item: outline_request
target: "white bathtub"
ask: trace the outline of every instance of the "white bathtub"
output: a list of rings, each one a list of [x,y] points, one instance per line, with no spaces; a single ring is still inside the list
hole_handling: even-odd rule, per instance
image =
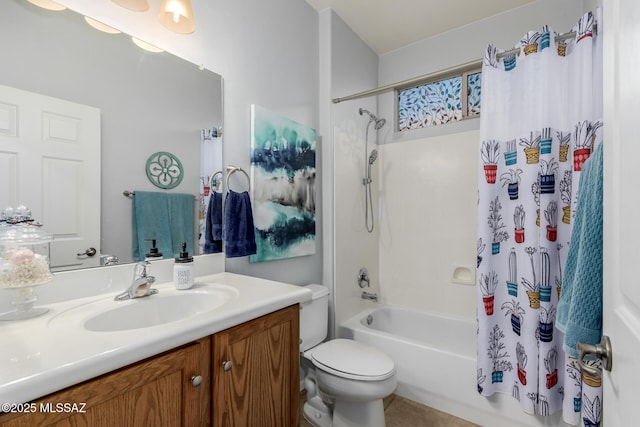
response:
[[[510,396],[496,394],[489,398],[480,396],[477,392],[476,342],[477,323],[473,321],[410,309],[382,306],[364,311],[340,325],[339,336],[367,343],[387,353],[395,362],[398,384],[396,394],[484,426],[567,426],[560,421],[560,415],[544,418],[525,414],[521,410],[518,402]]]

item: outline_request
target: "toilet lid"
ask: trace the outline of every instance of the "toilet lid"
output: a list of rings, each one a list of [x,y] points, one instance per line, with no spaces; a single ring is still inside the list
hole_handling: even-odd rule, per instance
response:
[[[393,360],[386,354],[366,344],[351,340],[345,339],[334,339],[319,345],[312,350],[311,357],[313,364],[318,368],[338,376],[345,378],[366,381],[377,381],[386,379],[394,375],[395,371]]]

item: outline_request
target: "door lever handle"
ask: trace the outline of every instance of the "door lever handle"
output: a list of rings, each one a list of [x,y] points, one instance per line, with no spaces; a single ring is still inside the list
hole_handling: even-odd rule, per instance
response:
[[[588,374],[599,379],[601,376],[600,371],[592,366],[587,365],[584,361],[584,356],[592,356],[601,360],[603,368],[608,371],[611,371],[612,367],[612,349],[610,340],[608,336],[603,335],[599,344],[594,345],[586,344],[580,342],[576,345],[578,352],[578,363],[581,369]]]
[[[96,255],[97,251],[95,248],[91,247],[82,252],[83,253],[77,253],[77,256],[85,256],[92,257]]]

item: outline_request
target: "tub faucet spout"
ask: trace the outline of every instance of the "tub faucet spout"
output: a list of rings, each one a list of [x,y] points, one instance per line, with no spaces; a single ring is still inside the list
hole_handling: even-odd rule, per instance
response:
[[[378,298],[377,293],[372,293],[364,291],[363,291],[362,295],[362,299],[369,300],[376,302],[378,301]]]

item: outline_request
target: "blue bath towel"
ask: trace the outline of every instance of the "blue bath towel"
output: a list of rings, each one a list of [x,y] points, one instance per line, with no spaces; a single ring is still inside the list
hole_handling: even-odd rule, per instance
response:
[[[144,260],[152,245],[151,240],[156,240],[156,244],[164,258],[173,258],[179,255],[182,243],[186,241],[188,253],[193,254],[195,231],[194,227],[195,215],[194,196],[190,194],[135,191],[133,203],[132,228],[133,259],[137,261]]]
[[[204,254],[217,253],[222,252],[222,195],[214,191],[210,197],[206,215],[205,239],[204,250]]]
[[[225,199],[223,231],[222,235],[224,243],[224,249],[227,258],[240,257],[255,254],[256,252],[255,232],[250,197],[248,192],[239,193],[229,190]]]
[[[595,345],[599,343],[602,335],[603,256],[602,242],[603,236],[602,214],[603,210],[603,145],[601,142],[584,164],[578,190],[578,199],[572,235],[565,270],[560,299],[557,310],[556,327],[565,334],[563,346],[566,353],[574,357],[578,356],[576,346],[578,342]]]
[[[167,201],[167,205],[171,235],[171,254],[174,258],[179,256],[183,242],[186,242],[186,248],[189,254],[194,254],[195,222],[195,199],[193,194],[175,193],[166,193]]]
[[[172,245],[170,225],[166,194],[158,192],[135,191],[135,195],[133,199],[132,234],[133,258],[137,261],[143,260],[151,247],[151,240],[156,240],[157,246],[164,257],[168,258],[172,257]]]

